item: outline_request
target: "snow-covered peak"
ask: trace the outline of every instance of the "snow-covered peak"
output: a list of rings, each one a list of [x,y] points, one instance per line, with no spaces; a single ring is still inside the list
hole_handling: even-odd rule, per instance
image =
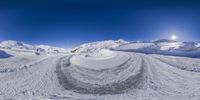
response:
[[[6,48],[9,49],[7,48],[12,49],[33,49],[34,47],[32,45],[26,44],[22,42],[10,40],[6,40],[8,41],[4,41],[0,42],[0,47],[2,48]]]
[[[10,40],[6,41],[4,41],[0,42],[0,48],[13,50],[15,51],[26,52],[33,53],[42,54],[40,53],[44,54],[59,53],[67,53],[70,51],[68,50],[63,48],[59,48],[46,45],[30,45],[22,42]]]
[[[122,39],[120,39],[115,41],[115,42],[119,44],[121,44],[130,43]]]
[[[68,50],[63,48],[54,47],[46,45],[38,45],[35,47],[43,49],[49,53],[64,53],[68,52]]]
[[[111,49],[115,48],[120,45],[127,43],[129,43],[121,39],[119,40],[115,40],[117,41],[113,40],[99,41],[95,42],[82,44],[82,45],[75,49],[75,52],[82,53],[89,53],[98,52],[102,50],[103,49]]]
[[[9,46],[7,45],[13,46],[17,46],[18,45],[22,46],[24,43],[23,42],[19,42],[11,40],[9,40],[1,42],[1,45],[5,45]]]
[[[120,46],[115,49],[120,50],[125,50],[138,52],[150,54],[162,54],[173,55],[190,56],[195,56],[200,53],[200,44],[196,42],[185,42],[169,40],[165,39],[160,39],[162,40],[156,40],[148,42],[133,42],[123,45]]]
[[[164,39],[160,39],[158,40],[153,40],[152,42],[156,43],[167,42],[178,42],[174,40]]]

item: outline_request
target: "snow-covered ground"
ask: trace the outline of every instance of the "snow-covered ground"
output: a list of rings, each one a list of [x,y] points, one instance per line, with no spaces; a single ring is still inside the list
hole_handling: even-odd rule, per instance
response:
[[[198,42],[182,42],[166,40],[161,40],[141,42],[128,42],[121,40],[113,41],[112,39],[107,41],[99,41],[97,42],[84,44],[74,49],[64,49],[48,46],[41,45],[33,46],[22,42],[10,41],[5,41],[0,43],[0,99],[42,99],[65,100],[196,100],[200,99],[200,43]]]

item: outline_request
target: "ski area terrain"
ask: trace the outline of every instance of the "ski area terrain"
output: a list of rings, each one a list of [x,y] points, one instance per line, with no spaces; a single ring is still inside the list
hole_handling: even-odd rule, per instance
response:
[[[186,42],[167,40],[166,39],[149,41],[125,41],[121,39],[114,41],[115,40],[100,41],[84,44],[72,49],[66,49],[42,45],[31,45],[21,42],[8,40],[0,42],[0,99],[17,99],[19,100],[26,99],[65,100],[200,100],[200,42]]]

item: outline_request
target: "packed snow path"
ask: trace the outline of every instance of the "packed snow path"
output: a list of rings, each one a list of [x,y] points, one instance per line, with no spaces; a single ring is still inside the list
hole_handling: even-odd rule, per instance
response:
[[[83,99],[87,100],[92,99],[120,100],[157,99],[161,100],[165,99],[167,100],[171,99],[176,100],[184,99],[188,100],[200,98],[200,74],[199,70],[200,64],[200,59],[196,58],[190,58],[169,56],[153,55],[148,55],[131,52],[117,51],[104,51],[100,55],[96,54],[90,55],[79,54],[67,55],[41,56],[37,56],[41,59],[34,59],[35,56],[27,58],[29,62],[28,65],[30,66],[24,68],[18,67],[20,62],[13,58],[0,59],[1,66],[4,66],[4,69],[8,68],[13,69],[7,64],[13,61],[12,66],[15,66],[13,71],[6,71],[0,72],[0,99],[9,99],[13,98],[20,99],[35,98],[39,99],[43,98],[54,99],[65,99],[69,100]],[[21,56],[17,58],[18,60]],[[24,56],[23,58],[28,56]]]

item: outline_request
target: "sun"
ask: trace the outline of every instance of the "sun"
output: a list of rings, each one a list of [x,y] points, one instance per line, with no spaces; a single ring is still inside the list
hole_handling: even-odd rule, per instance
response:
[[[176,40],[177,39],[176,35],[172,35],[171,38],[172,40]]]

